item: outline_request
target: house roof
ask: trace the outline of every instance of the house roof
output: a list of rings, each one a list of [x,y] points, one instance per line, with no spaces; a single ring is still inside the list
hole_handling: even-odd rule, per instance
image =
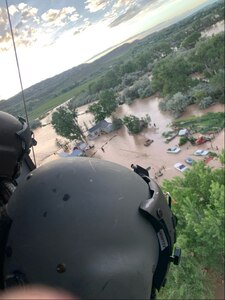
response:
[[[76,144],[76,147],[81,150],[85,150],[88,146],[85,142],[80,142]]]
[[[70,157],[79,156],[83,154],[84,153],[80,150],[76,149],[75,150],[74,149],[70,155],[69,154]]]
[[[106,120],[102,120],[100,121],[95,125],[89,129],[87,130],[91,133],[99,129],[102,129],[107,127],[110,123],[109,124]]]

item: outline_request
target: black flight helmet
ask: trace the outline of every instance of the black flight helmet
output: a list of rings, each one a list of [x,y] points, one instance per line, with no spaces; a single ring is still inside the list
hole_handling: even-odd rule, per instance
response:
[[[25,153],[29,153],[31,144],[34,140],[32,137],[32,133],[29,128],[26,122],[23,118],[18,118],[18,119],[11,115],[7,113],[0,111],[0,178],[10,179],[8,180],[14,179],[18,177],[21,163]]]
[[[133,166],[135,172],[117,164],[92,158],[67,158],[48,163],[33,171],[16,190],[7,206],[7,211],[12,220],[6,250],[4,274],[5,288],[16,285],[33,284],[44,284],[65,289],[82,299],[147,299],[164,284],[166,275],[170,262],[174,260],[173,249],[175,238],[175,220],[167,201],[157,184],[148,177],[141,167]]]

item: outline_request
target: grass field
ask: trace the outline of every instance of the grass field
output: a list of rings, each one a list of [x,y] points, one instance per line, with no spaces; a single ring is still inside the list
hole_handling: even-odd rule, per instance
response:
[[[33,110],[34,111],[28,113],[29,118],[31,121],[35,119],[40,117],[49,111],[53,109],[59,105],[62,104],[68,100],[79,95],[82,91],[86,91],[88,88],[89,84],[95,81],[97,79],[96,78],[92,80],[90,80],[88,81],[79,86],[74,88],[67,92],[54,98],[43,104],[37,108]]]
[[[187,118],[181,118],[174,121],[173,122],[173,127],[175,127],[178,129],[187,128],[203,134],[211,131],[215,131],[216,132],[222,130],[225,126],[225,113],[223,112],[211,113],[211,112],[199,117],[194,116]]]

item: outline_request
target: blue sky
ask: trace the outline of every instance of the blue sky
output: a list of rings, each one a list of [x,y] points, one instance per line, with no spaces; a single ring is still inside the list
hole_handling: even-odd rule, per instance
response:
[[[98,0],[45,0],[41,1],[35,0],[22,1],[18,0],[8,0],[9,7],[20,65],[24,88],[28,87],[42,80],[55,75],[86,61],[93,56],[159,24],[204,4],[215,2],[214,0]],[[7,15],[6,11],[5,0],[0,0],[0,80],[1,84],[0,91],[0,100],[9,98],[20,91],[20,87],[18,77]]]

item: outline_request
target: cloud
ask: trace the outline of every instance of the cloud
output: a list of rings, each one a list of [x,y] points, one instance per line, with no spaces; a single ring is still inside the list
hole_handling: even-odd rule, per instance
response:
[[[10,34],[8,33],[7,32],[4,36],[0,36],[0,42],[8,42],[11,38]]]
[[[96,12],[100,10],[104,10],[108,5],[110,2],[111,1],[101,0],[89,0],[85,1],[85,8],[91,12],[91,13]]]
[[[9,12],[12,17],[16,12],[18,12],[18,10],[16,6],[14,5],[10,5],[9,8]]]
[[[128,8],[135,4],[136,1],[134,0],[117,0],[113,6],[113,9],[117,9],[122,7],[123,8]]]
[[[51,43],[57,39],[60,35],[60,30],[66,28],[75,22],[79,19],[79,15],[75,7],[70,6],[59,9],[50,9],[40,15],[37,7],[31,6],[25,3],[20,3],[17,5],[10,5],[9,10],[11,18],[15,40],[17,46],[30,46],[38,40],[45,45]],[[12,46],[10,40],[11,38],[7,12],[5,8],[0,8],[0,51],[4,51],[8,50]],[[57,37],[57,32],[59,34]]]
[[[26,46],[30,45],[36,41],[37,37],[36,35],[37,31],[36,29],[40,23],[40,19],[38,15],[38,9],[29,5],[24,3],[21,3],[17,5],[9,5],[9,11],[11,18],[11,22],[12,22],[15,41],[17,46],[22,45]],[[5,51],[10,49],[12,45],[8,17],[6,8],[0,8],[0,36],[1,34],[0,43],[0,51]]]
[[[19,10],[23,10],[27,5],[26,3],[20,3],[18,6]]]
[[[5,30],[6,24],[8,20],[7,13],[6,9],[0,8],[0,34],[2,33],[1,31]]]
[[[9,48],[9,43],[11,39],[11,35],[10,34],[8,30],[7,32],[8,20],[7,13],[6,9],[2,8],[0,8],[0,51],[7,51]]]
[[[38,10],[37,8],[29,7],[28,7],[22,11],[21,16],[22,20],[27,20],[31,18],[34,18],[35,22],[38,18],[36,18],[36,13],[37,15]]]
[[[84,22],[83,26],[81,26],[75,29],[75,32],[74,30],[73,35],[77,35],[84,31],[90,26],[93,24],[88,20],[90,19],[85,19],[83,20]]]
[[[17,37],[17,46],[23,45],[24,46],[30,46],[34,44],[37,41],[38,37],[38,33],[39,33],[38,29],[32,27],[26,26],[28,27],[25,27],[21,30],[19,30],[15,31],[15,37]],[[22,39],[20,38],[22,35]]]
[[[61,9],[50,9],[43,14],[42,15],[41,17],[44,22],[48,22],[50,24],[48,25],[58,26],[62,26],[68,22],[69,21],[74,21],[78,20],[79,16],[79,15],[77,12],[75,7],[65,7]]]
[[[105,18],[110,20],[110,24],[109,27],[113,27],[118,25],[123,22],[131,18],[137,13],[137,9],[139,5],[137,4],[136,0],[117,0],[113,5],[110,11],[109,11],[105,14]]]
[[[114,27],[135,17],[147,7],[150,7],[155,8],[155,6],[158,6],[162,4],[160,3],[166,1],[164,0],[117,0],[113,5],[111,11],[110,11],[105,14],[105,17],[111,20],[110,24],[109,22],[109,28]]]
[[[131,9],[133,8],[130,9],[126,12],[117,18],[112,22],[110,23],[109,27],[119,26],[118,25],[129,20],[135,16],[139,13],[139,10],[135,9]]]
[[[42,14],[41,18],[46,22],[55,22],[55,20],[60,19],[61,21],[62,17],[60,17],[60,10],[54,9],[49,9],[48,11],[43,14]]]

